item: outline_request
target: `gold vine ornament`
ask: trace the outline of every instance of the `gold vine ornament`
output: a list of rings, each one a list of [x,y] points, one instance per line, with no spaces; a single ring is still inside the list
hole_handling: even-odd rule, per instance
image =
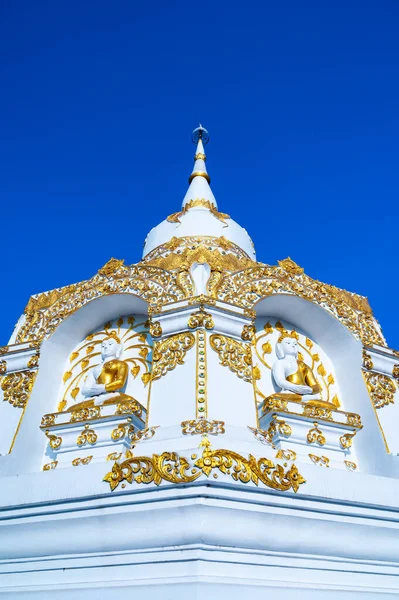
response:
[[[294,463],[286,472],[280,464],[274,464],[271,460],[264,458],[256,459],[252,454],[246,458],[235,452],[223,449],[212,449],[206,434],[200,444],[203,448],[202,456],[198,459],[196,454],[191,455],[191,461],[173,452],[165,452],[159,455],[131,457],[121,463],[115,462],[111,472],[107,473],[103,480],[109,483],[112,492],[119,484],[126,481],[132,485],[133,482],[160,485],[163,480],[175,484],[194,482],[202,476],[209,477],[212,473],[215,480],[218,476],[218,472],[230,476],[236,481],[243,483],[251,482],[258,486],[260,481],[266,486],[275,490],[286,491],[291,489],[296,493],[305,480]]]

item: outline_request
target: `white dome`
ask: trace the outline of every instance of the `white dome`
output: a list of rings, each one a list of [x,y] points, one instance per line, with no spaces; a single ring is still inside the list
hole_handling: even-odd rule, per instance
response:
[[[146,239],[144,247],[143,256],[145,256],[155,248],[166,243],[174,237],[181,238],[179,237],[203,236],[224,237],[241,248],[251,259],[256,260],[255,251],[252,241],[246,230],[239,225],[231,218],[220,220],[208,209],[201,206],[191,208],[185,213],[178,217],[180,222],[170,222],[165,220],[151,230]]]

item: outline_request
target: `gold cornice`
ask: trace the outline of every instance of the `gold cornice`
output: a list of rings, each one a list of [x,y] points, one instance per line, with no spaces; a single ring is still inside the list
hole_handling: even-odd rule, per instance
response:
[[[226,219],[230,219],[230,217],[227,213],[223,213],[218,211],[215,204],[210,201],[203,198],[192,199],[185,204],[181,211],[172,214],[167,217],[167,221],[173,223],[180,223],[180,218],[186,214],[191,208],[202,207],[208,209],[211,213],[211,214],[225,225],[227,226]]]

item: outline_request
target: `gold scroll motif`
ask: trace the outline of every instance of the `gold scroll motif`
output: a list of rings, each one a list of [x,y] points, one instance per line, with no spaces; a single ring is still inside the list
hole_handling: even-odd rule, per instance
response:
[[[363,367],[368,370],[372,370],[374,367],[374,363],[373,365],[372,359],[369,353],[364,349],[363,348],[362,355],[363,363]]]
[[[216,435],[225,433],[225,421],[208,420],[204,418],[200,419],[183,421],[181,424],[183,434],[188,435],[205,434]]]
[[[161,341],[155,343],[153,353],[153,361],[151,377],[153,381],[160,378],[173,369],[178,365],[184,364],[184,359],[187,351],[191,349],[195,343],[195,336],[191,333],[181,333],[169,337]]]
[[[218,353],[220,364],[223,366],[227,367],[240,378],[248,382],[252,382],[253,378],[251,346],[241,343],[231,338],[218,334],[212,334],[209,339],[210,344],[213,350]]]
[[[94,456],[90,455],[82,458],[79,457],[72,460],[72,464],[73,466],[77,466],[86,465],[90,463],[93,457]]]
[[[105,475],[104,480],[109,483],[111,491],[115,490],[121,482],[144,484],[153,483],[158,486],[163,481],[174,484],[191,483],[203,476],[208,477],[212,474],[215,479],[221,474],[230,476],[236,481],[242,483],[251,482],[258,486],[260,482],[270,488],[282,491],[292,490],[297,492],[301,484],[306,482],[294,463],[286,472],[280,464],[276,464],[269,459],[263,458],[257,459],[251,455],[246,458],[235,452],[223,449],[212,449],[208,439],[205,435],[200,445],[203,449],[202,455],[199,459],[196,454],[191,455],[191,460],[180,456],[175,452],[165,452],[159,455],[154,454],[150,457],[142,456],[132,457],[120,463],[115,462],[111,471]]]
[[[288,461],[295,461],[297,457],[297,453],[293,450],[287,449],[279,449],[276,455],[276,458],[282,459]]]
[[[162,329],[161,325],[159,321],[154,321],[154,322],[150,320],[149,326],[149,330],[152,337],[161,337],[163,332]]]
[[[322,466],[329,467],[329,465],[330,459],[324,456],[320,456],[320,457],[313,454],[309,454],[309,456],[313,463],[317,465]]]
[[[393,367],[393,369],[392,374],[395,379],[399,381],[399,364],[395,364]]]
[[[197,419],[202,417],[206,419],[208,412],[208,405],[207,401],[208,397],[208,379],[207,356],[207,343],[205,330],[199,329],[196,333],[196,383],[195,381],[196,389],[196,415]]]
[[[195,329],[199,327],[205,327],[208,331],[214,327],[214,321],[212,315],[201,308],[200,310],[191,314],[188,320],[188,327],[191,329]]]
[[[275,447],[273,443],[273,439],[275,432],[275,430],[270,428],[270,425],[268,430],[263,430],[259,428],[255,428],[248,426],[248,428],[253,434],[256,439],[262,443],[265,444],[272,446],[272,448],[276,448]]]
[[[198,199],[193,199],[186,203],[182,210],[171,215],[167,217],[167,221],[173,223],[181,223],[180,218],[186,214],[189,209],[200,206],[204,208],[209,210],[214,217],[220,221],[225,225],[227,225],[226,220],[231,218],[228,214],[219,212],[214,204],[209,201],[209,200],[197,198]]]
[[[382,374],[364,371],[364,375],[369,393],[375,408],[379,409],[392,403],[394,403],[394,395],[396,391],[396,386],[390,377]]]
[[[98,437],[94,430],[89,428],[91,427],[87,424],[86,424],[83,431],[78,437],[76,442],[78,446],[83,446],[87,443],[91,445],[94,445],[97,441]]]
[[[352,462],[353,461],[344,460],[344,462],[348,470],[353,471],[354,471],[358,468],[357,467],[356,463]]]
[[[13,406],[17,408],[24,408],[26,405],[30,396],[36,378],[37,372],[35,371],[29,371],[25,371],[13,372],[2,378],[1,384],[1,388],[4,394],[4,400],[9,402]]]
[[[52,461],[52,462],[44,464],[43,467],[43,471],[46,471],[53,470],[57,467],[58,463],[58,461]]]
[[[322,432],[319,428],[317,422],[314,422],[314,427],[309,430],[307,436],[307,442],[310,444],[318,443],[321,446],[325,445],[326,441],[326,439]]]
[[[312,279],[304,273],[293,273],[290,266],[287,271],[286,265],[276,267],[258,264],[236,273],[226,274],[218,283],[213,295],[220,300],[234,304],[243,308],[252,308],[262,299],[275,294],[288,294],[297,296],[317,304],[329,312],[367,346],[375,344],[387,346],[366,298],[357,295],[324,283]]]
[[[141,441],[145,441],[152,438],[155,434],[156,430],[159,426],[152,426],[154,427],[146,428],[141,430],[137,430],[133,436],[131,437],[131,441],[132,445],[136,444]]]

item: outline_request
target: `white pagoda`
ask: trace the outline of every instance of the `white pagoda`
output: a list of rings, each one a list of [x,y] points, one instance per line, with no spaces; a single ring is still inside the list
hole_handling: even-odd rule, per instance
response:
[[[312,279],[289,257],[272,266],[257,261],[249,233],[220,210],[211,189],[204,148],[210,138],[202,125],[192,132],[196,149],[194,166],[180,211],[172,214],[148,233],[141,262],[131,265],[113,258],[88,280],[31,296],[7,346],[0,347],[0,598],[108,600],[135,594],[142,600],[177,600],[181,598],[235,599],[385,599],[399,597],[399,352],[389,348],[366,298]]]

